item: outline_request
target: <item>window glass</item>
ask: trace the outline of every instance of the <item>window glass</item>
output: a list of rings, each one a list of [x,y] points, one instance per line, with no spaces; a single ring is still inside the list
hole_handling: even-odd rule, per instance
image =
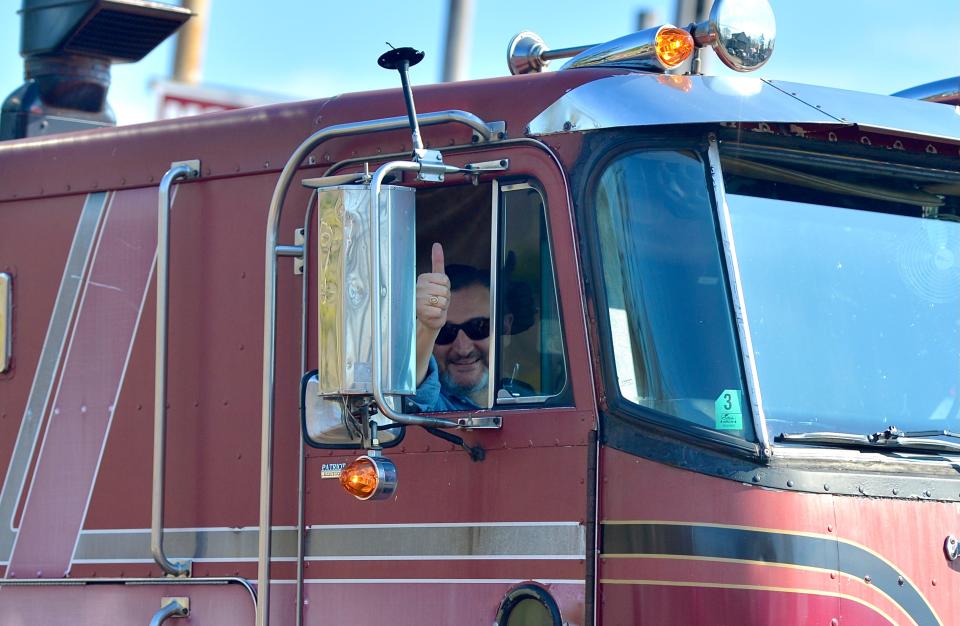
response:
[[[838,168],[774,164],[726,159],[728,202],[765,415],[771,434],[806,432],[842,432],[864,436],[895,426],[903,431],[939,432],[960,430],[960,192],[960,187],[935,180],[941,174],[891,166],[883,176]]]
[[[703,165],[695,155],[675,152],[631,152],[611,161],[599,180],[595,200],[601,262],[605,288],[607,323],[616,370],[616,386],[623,399],[697,425],[750,439],[754,437],[748,402],[745,395],[714,217]]]
[[[558,303],[546,224],[544,199],[539,190],[526,183],[502,186],[501,199],[498,285],[498,358],[500,383],[496,395],[496,405],[542,402],[561,393],[565,386],[566,374]]]

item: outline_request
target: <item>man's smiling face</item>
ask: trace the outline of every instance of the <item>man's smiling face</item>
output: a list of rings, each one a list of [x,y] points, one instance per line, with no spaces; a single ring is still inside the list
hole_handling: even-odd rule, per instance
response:
[[[438,344],[434,345],[433,353],[437,361],[442,385],[447,391],[463,396],[475,396],[479,392],[485,391],[488,381],[489,332],[485,338],[471,339],[461,328],[452,342],[444,345]],[[485,286],[474,284],[454,291],[451,295],[447,318],[447,323],[462,324],[475,318],[490,318],[490,291]]]

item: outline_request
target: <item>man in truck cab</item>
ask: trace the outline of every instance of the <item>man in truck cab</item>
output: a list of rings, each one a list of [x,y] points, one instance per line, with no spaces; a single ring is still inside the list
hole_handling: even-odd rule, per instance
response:
[[[442,245],[434,242],[431,253],[431,271],[418,276],[416,290],[416,370],[418,385],[416,395],[411,399],[419,410],[428,412],[439,411],[474,410],[486,406],[489,380],[489,352],[491,327],[489,278],[486,272],[466,265],[445,266]],[[505,318],[504,325],[508,327],[510,320]]]

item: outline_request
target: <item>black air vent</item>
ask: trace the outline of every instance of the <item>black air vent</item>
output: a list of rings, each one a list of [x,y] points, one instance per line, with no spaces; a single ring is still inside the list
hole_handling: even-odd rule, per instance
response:
[[[111,10],[103,10],[96,13],[65,42],[63,48],[66,52],[104,56],[120,61],[139,61],[158,45],[180,26],[182,19],[170,20],[147,15],[132,14]]]

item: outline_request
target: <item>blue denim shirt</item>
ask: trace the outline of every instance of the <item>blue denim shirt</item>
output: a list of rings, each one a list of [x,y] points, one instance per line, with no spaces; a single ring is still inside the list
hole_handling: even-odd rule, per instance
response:
[[[439,378],[438,367],[435,357],[431,356],[426,375],[423,381],[418,387],[414,396],[409,399],[416,407],[419,412],[460,411],[472,411],[481,408],[468,398],[452,394],[442,388]]]

